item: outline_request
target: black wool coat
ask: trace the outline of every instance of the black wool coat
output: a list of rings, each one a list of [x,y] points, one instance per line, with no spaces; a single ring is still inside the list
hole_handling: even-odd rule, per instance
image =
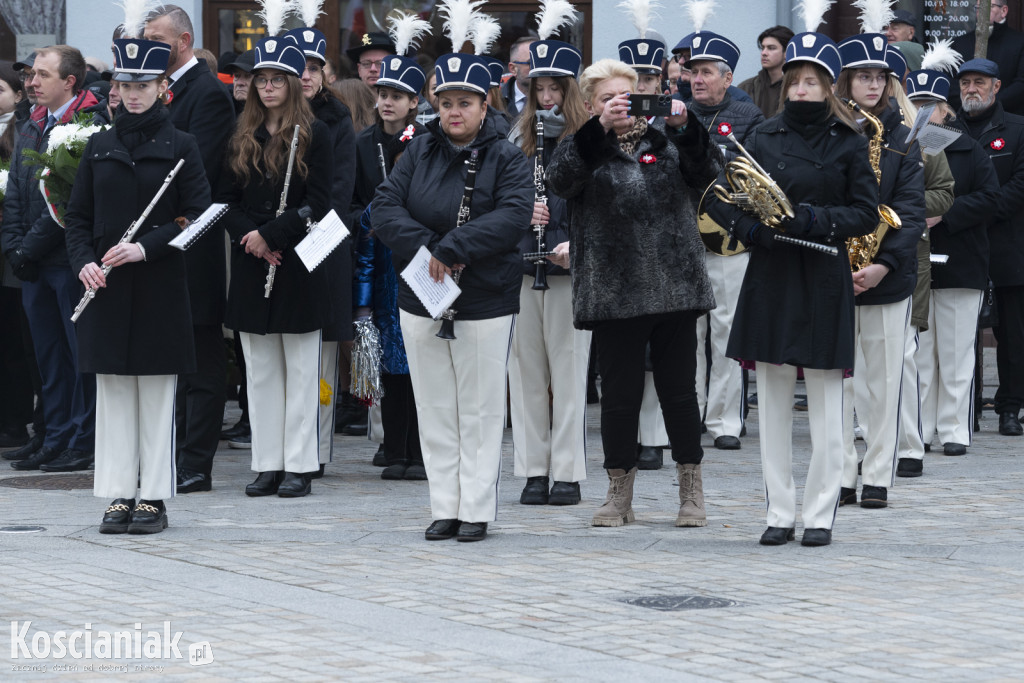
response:
[[[123,375],[169,375],[195,372],[192,323],[184,253],[167,243],[181,232],[175,218],[196,219],[210,204],[210,192],[195,139],[179,131],[168,121],[148,140],[129,153],[113,129],[94,135],[87,144],[76,178],[65,221],[67,249],[72,271],[77,275],[88,262],[101,263],[102,256],[120,240],[131,224],[142,214],[179,158],[186,161],[133,240],[145,249],[145,261],[116,266],[107,277],[107,287],[101,288],[77,321],[78,359],[81,372]]]
[[[932,289],[959,288],[983,290],[988,286],[989,247],[988,226],[998,204],[999,184],[994,166],[983,148],[962,128],[965,133],[944,150],[955,184],[953,205],[942,217],[942,221],[930,229],[932,253],[949,255],[948,263],[931,266],[931,285]]]
[[[284,214],[275,218],[284,186],[284,168],[279,179],[252,171],[247,182],[233,173],[226,159],[224,175],[233,181],[222,185],[217,201],[229,204],[229,210],[220,221],[231,240],[231,276],[225,325],[237,331],[258,334],[278,333],[297,334],[319,330],[333,321],[328,276],[323,264],[309,273],[293,249],[306,236],[307,222],[298,215],[301,207],[310,206],[313,220],[319,221],[331,209],[330,196],[334,165],[330,131],[324,123],[314,119],[311,139],[303,157],[308,169],[305,177],[298,172],[298,163],[293,171]],[[245,252],[240,238],[256,229],[272,250],[282,250],[281,263],[278,267],[271,296],[264,298],[264,287],[268,270],[267,262]],[[256,132],[256,137],[264,146],[269,139],[266,128],[262,126]]]
[[[373,199],[377,189],[391,171],[399,154],[405,151],[406,146],[418,137],[429,134],[426,127],[415,122],[412,136],[406,140],[401,139],[404,135],[404,131],[395,136],[388,135],[377,123],[362,130],[356,137],[356,179],[351,204],[348,210],[350,225],[358,226],[363,212]],[[381,169],[378,145],[383,149],[385,170]]]
[[[198,144],[204,168],[214,195],[218,192],[221,170],[227,146],[235,125],[235,112],[232,100],[202,58],[171,86],[172,98],[168,105],[171,121],[178,129],[192,135]],[[186,259],[193,321],[194,325],[220,325],[224,319],[226,277],[224,241],[219,230],[210,230],[186,251]]]
[[[458,312],[457,319],[482,320],[518,313],[522,271],[518,244],[531,219],[534,200],[531,168],[521,150],[497,133],[491,116],[487,116],[476,139],[463,150],[456,150],[444,134],[437,119],[426,124],[429,133],[412,139],[388,179],[377,188],[372,205],[372,224],[375,235],[391,249],[396,272],[401,273],[422,245],[436,258],[446,265],[465,264],[459,286],[463,290],[453,306]],[[473,149],[480,150],[469,221],[455,228],[466,180],[466,163]],[[399,280],[399,308],[422,317],[429,315],[403,278]]]
[[[1024,117],[1006,113],[998,100],[992,110],[981,116],[990,115],[990,119],[976,139],[993,163],[1000,187],[995,206],[995,213],[989,226],[990,259],[989,272],[993,284],[998,287],[1024,286]]]
[[[1007,111],[1019,115],[1024,114],[1024,34],[1009,27],[1008,22],[993,25],[988,44],[987,58],[998,65],[1000,78],[1002,84],[997,99]],[[976,43],[975,31],[971,30],[955,39],[952,47],[967,60],[974,58]],[[950,102],[955,108],[960,106],[959,88],[955,79],[950,94]]]
[[[809,204],[816,218],[806,239],[836,246],[840,252],[835,256],[776,241],[769,247],[751,244],[749,264],[744,277],[726,353],[731,358],[820,369],[852,369],[854,362],[854,295],[845,239],[870,233],[877,223],[878,185],[868,159],[867,139],[833,117],[823,143],[813,147],[779,115],[756,127],[748,139],[747,150],[772,177],[793,205]],[[749,246],[751,229],[760,223],[757,218],[721,201],[710,191],[705,199],[709,215]],[[717,183],[728,186],[723,172]]]
[[[705,264],[705,249],[698,232],[695,208],[704,189],[715,179],[719,160],[711,145],[706,131],[691,111],[685,132],[665,131],[651,124],[631,155],[623,152],[613,130],[606,133],[598,117],[593,117],[574,134],[563,139],[546,170],[550,189],[568,201],[574,325],[581,329],[592,329],[597,322],[691,310],[705,312],[716,306]]]

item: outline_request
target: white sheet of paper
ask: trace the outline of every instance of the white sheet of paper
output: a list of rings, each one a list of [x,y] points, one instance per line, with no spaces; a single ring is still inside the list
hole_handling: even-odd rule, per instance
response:
[[[183,251],[187,249],[192,243],[215,223],[227,210],[227,205],[222,203],[214,203],[184,230],[168,243],[169,245]]]
[[[937,105],[933,103],[922,106],[919,110],[913,125],[907,137],[906,142],[908,144],[916,138],[924,126],[928,123],[932,113]]]
[[[924,154],[934,155],[941,151],[954,141],[959,138],[962,133],[955,129],[928,123],[923,128],[918,137],[919,144]]]
[[[438,319],[441,315],[455,300],[461,294],[461,290],[450,275],[445,275],[444,280],[440,283],[433,280],[429,273],[430,251],[422,245],[407,267],[401,272],[401,276],[413,291],[427,310],[433,319]]]
[[[314,226],[303,240],[295,247],[295,251],[309,272],[311,272],[325,260],[333,251],[350,233],[337,214],[333,209],[320,221]]]

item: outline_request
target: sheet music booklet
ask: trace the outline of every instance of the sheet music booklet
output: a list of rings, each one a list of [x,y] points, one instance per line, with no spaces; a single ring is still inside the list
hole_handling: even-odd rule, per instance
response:
[[[446,274],[442,282],[435,282],[430,276],[429,271],[430,251],[422,245],[407,267],[401,272],[401,276],[414,292],[434,320],[438,319],[444,311],[450,307],[457,297],[461,294],[461,290],[452,277]]]
[[[214,203],[185,229],[169,242],[169,245],[183,251],[192,246],[228,209],[228,204]]]
[[[322,220],[313,225],[306,237],[295,247],[295,251],[309,272],[311,272],[323,262],[333,251],[350,233],[333,208]]]

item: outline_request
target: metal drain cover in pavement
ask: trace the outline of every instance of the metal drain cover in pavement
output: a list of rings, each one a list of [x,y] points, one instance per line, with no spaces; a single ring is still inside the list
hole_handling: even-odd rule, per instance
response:
[[[16,525],[14,526],[6,526],[0,527],[0,533],[29,533],[45,531],[45,527],[39,526]]]
[[[83,473],[25,476],[0,479],[0,486],[12,488],[27,489],[64,490],[85,489],[93,488],[93,473],[88,471]]]
[[[737,606],[738,602],[722,598],[694,595],[682,595],[680,596],[648,596],[624,599],[623,602],[636,606],[663,611],[677,611],[699,609],[710,609]]]

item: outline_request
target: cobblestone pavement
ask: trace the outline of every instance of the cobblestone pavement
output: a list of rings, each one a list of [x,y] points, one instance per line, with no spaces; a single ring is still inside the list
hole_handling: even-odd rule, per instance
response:
[[[85,490],[0,489],[0,526],[39,525],[37,533],[0,533],[0,622],[33,622],[27,633],[84,630],[157,630],[181,631],[181,659],[25,659],[12,636],[0,680],[69,677],[107,680],[244,679],[255,681],[591,680],[1024,680],[1024,476],[1019,455],[1024,440],[1001,437],[990,411],[967,457],[926,456],[924,477],[897,480],[888,510],[840,509],[832,547],[759,547],[764,515],[755,411],[740,451],[716,451],[705,437],[704,477],[709,519],[708,528],[675,529],[674,469],[639,473],[634,504],[638,522],[622,528],[593,528],[588,524],[605,491],[596,408],[589,410],[589,473],[581,505],[567,508],[519,506],[521,481],[511,476],[511,446],[507,432],[498,522],[484,543],[424,542],[423,529],[430,523],[426,482],[386,482],[369,463],[376,446],[358,437],[336,437],[342,455],[304,499],[246,498],[242,487],[252,479],[247,451],[223,450],[217,457],[214,492],[180,496],[169,502],[170,529],[155,536],[102,536],[96,529],[106,503]],[[805,472],[809,446],[806,413],[797,413],[798,483]],[[208,640],[214,661],[199,668],[189,665],[187,645]],[[706,597],[709,608],[665,611],[648,607],[669,596],[669,607],[696,607]]]

